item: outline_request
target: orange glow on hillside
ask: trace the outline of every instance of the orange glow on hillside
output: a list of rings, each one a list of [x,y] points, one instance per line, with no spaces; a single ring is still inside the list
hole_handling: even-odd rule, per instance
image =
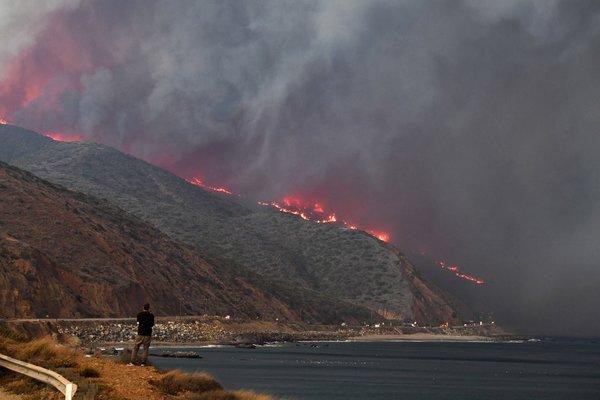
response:
[[[81,135],[71,134],[66,134],[55,132],[45,132],[44,135],[45,136],[52,139],[56,141],[65,142],[78,142],[83,141],[83,137]]]
[[[445,261],[438,261],[437,264],[441,269],[447,270],[454,274],[458,278],[471,282],[478,285],[486,284],[484,280],[471,275],[465,274],[461,272],[459,267],[455,264],[447,265]]]
[[[307,221],[311,221],[320,224],[333,224],[344,229],[364,231],[373,237],[388,244],[391,240],[391,236],[388,232],[377,229],[372,229],[366,228],[342,218],[338,217],[336,213],[326,208],[321,202],[307,201],[295,196],[285,196],[281,202],[258,202],[259,205],[271,207],[282,213],[294,215]],[[446,270],[450,272],[458,278],[472,283],[478,285],[484,285],[485,281],[475,276],[463,273],[457,265],[453,264],[447,265],[445,261],[437,261],[436,263],[442,270]],[[235,195],[231,190],[223,186],[214,186],[206,184],[203,180],[197,177],[185,179],[191,184],[216,193],[227,195]],[[76,134],[68,134],[48,131],[44,133],[44,136],[60,142],[76,142],[83,141],[84,136]],[[0,118],[0,124],[5,126],[9,122],[4,118]],[[424,249],[420,253],[425,254]]]
[[[204,181],[196,177],[192,177],[192,178],[186,180],[190,183],[196,186],[215,192],[229,195],[233,195],[233,192],[228,189],[224,187],[220,187],[212,186],[205,184]]]
[[[318,202],[305,201],[297,197],[287,196],[280,202],[259,202],[260,205],[272,207],[283,213],[295,215],[305,220],[323,224],[336,224],[347,229],[356,230],[362,230],[368,233],[378,239],[385,242],[389,242],[391,238],[389,233],[383,231],[364,229],[343,219],[340,219],[334,212],[326,211],[322,203]]]
[[[369,233],[374,236],[380,240],[385,242],[389,242],[390,241],[390,237],[389,233],[380,231],[370,230],[372,231],[366,231]]]

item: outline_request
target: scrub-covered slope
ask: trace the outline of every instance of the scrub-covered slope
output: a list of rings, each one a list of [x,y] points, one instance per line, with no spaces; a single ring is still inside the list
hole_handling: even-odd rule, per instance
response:
[[[164,170],[105,146],[87,143],[65,143],[52,141],[32,132],[9,126],[0,126],[0,136],[5,148],[0,151],[0,159],[68,188],[105,199],[155,226],[172,237],[194,247],[207,258],[242,266],[269,277],[274,277],[364,306],[397,318],[413,318],[425,323],[459,320],[453,300],[421,279],[404,256],[391,246],[363,232],[344,229],[337,226],[314,223],[268,209],[244,204],[236,197],[212,193],[195,186]]]
[[[303,315],[316,321],[330,322],[365,318],[366,312],[356,307],[322,299],[310,292],[295,289],[291,303],[288,298],[292,291],[284,286],[268,285],[268,292],[261,289],[264,284],[259,277],[248,274],[243,275],[224,264],[217,267],[206,261],[185,245],[180,245],[158,230],[106,202],[58,187],[17,168],[0,163],[0,317],[24,317],[125,316],[134,314],[143,302],[150,301],[159,314],[175,315],[181,312],[188,314],[229,314],[239,317],[299,320]]]

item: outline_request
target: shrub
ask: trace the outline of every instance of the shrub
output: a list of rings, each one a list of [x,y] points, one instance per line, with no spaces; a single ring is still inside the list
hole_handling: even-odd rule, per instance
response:
[[[0,324],[0,337],[8,338],[9,339],[16,342],[24,342],[28,339],[23,334],[18,332],[11,328],[3,324]]]
[[[183,396],[182,400],[239,400],[234,394],[220,390],[211,391],[202,393],[188,393]]]
[[[23,398],[34,400],[34,399],[57,400],[64,397],[53,389],[42,383],[27,377],[21,377],[7,383],[2,386],[7,390],[15,394],[23,395]]]
[[[100,377],[100,375],[99,371],[94,368],[90,367],[86,367],[79,371],[80,376],[87,378],[96,378]]]
[[[227,392],[220,390],[211,391],[202,393],[188,393],[183,396],[181,400],[271,400],[273,399],[269,396],[248,391],[243,391]]]
[[[238,400],[269,400],[273,399],[270,396],[262,394],[258,394],[253,392],[247,391],[236,391],[235,393],[234,391],[235,399]]]
[[[198,393],[207,392],[218,390],[222,390],[221,385],[211,376],[205,373],[199,373],[187,374],[180,371],[171,371],[158,380],[151,380],[150,383],[166,394],[173,395],[178,395],[179,393],[188,392]]]
[[[28,362],[45,367],[71,367],[75,366],[75,355],[73,351],[68,349],[53,342],[51,338],[45,337],[26,343],[19,345],[17,349],[17,357]]]

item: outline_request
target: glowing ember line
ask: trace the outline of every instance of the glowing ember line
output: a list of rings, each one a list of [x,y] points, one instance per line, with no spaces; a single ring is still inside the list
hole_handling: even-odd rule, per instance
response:
[[[335,213],[326,214],[324,206],[319,203],[305,202],[297,198],[287,196],[283,199],[282,204],[275,202],[258,202],[259,205],[271,207],[283,213],[294,215],[298,216],[304,220],[311,221],[321,224],[337,224],[351,230],[362,230],[376,238],[384,242],[390,242],[391,238],[389,233],[381,231],[363,229],[356,225],[342,219],[338,219]],[[459,278],[480,285],[484,285],[485,281],[477,277],[460,272],[458,265],[447,266],[444,261],[438,261],[439,268],[449,271]],[[196,177],[185,179],[193,185],[218,193],[229,195],[235,195],[232,191],[224,187],[213,186],[205,184],[202,180]],[[55,132],[45,132],[44,136],[48,137],[56,141],[67,142],[71,142],[82,141],[83,137],[79,135],[72,135]],[[7,125],[8,121],[4,118],[0,118],[0,125]]]
[[[372,236],[382,241],[387,242],[391,241],[389,233],[383,231],[363,229],[345,220],[338,218],[335,213],[327,213],[322,205],[317,202],[306,202],[294,197],[286,196],[281,203],[275,202],[258,202],[259,205],[271,207],[283,213],[294,215],[306,220],[322,224],[337,224],[347,229],[356,230],[360,229],[366,232]]]
[[[481,285],[485,284],[484,280],[471,275],[466,274],[461,272],[458,266],[454,264],[447,266],[445,261],[438,261],[437,263],[440,268],[444,269],[449,271],[459,278],[476,284]]]
[[[232,193],[229,189],[223,187],[219,187],[211,186],[206,184],[200,179],[196,177],[192,177],[194,178],[187,179],[188,182],[196,186],[215,192],[229,195],[233,195],[233,191]]]
[[[75,135],[65,134],[54,132],[44,132],[43,135],[56,141],[63,142],[78,142],[83,141],[83,137],[79,135]]]
[[[382,241],[387,242],[391,241],[390,240],[390,236],[389,234],[385,232],[369,230],[368,233]]]
[[[275,202],[258,202],[259,205],[271,207],[283,213],[294,215],[308,221],[312,221],[321,224],[337,224],[342,226],[347,229],[356,230],[361,230],[384,242],[390,242],[391,238],[390,234],[382,231],[363,229],[356,225],[337,217],[335,213],[327,213],[322,205],[317,202],[313,203],[289,196],[287,196],[283,199],[282,204]],[[459,278],[482,286],[485,282],[477,277],[460,272],[459,267],[455,265],[447,266],[444,261],[438,261],[437,263],[441,268],[449,271]],[[214,186],[209,185],[199,178],[193,177],[186,180],[190,183],[201,188],[226,195],[235,195],[232,191],[224,187]],[[48,137],[56,141],[69,142],[82,141],[82,136],[78,135],[72,135],[55,132],[45,132],[44,136]],[[5,125],[9,123],[5,118],[0,118],[0,125]]]

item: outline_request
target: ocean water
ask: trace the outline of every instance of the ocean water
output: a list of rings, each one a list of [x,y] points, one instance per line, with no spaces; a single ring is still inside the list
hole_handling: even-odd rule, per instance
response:
[[[210,372],[228,389],[244,388],[272,394],[277,398],[294,400],[346,400],[350,399],[371,400],[398,399],[425,400],[512,399],[534,400],[539,399],[600,400],[600,340],[545,339],[540,341],[494,343],[410,342],[360,343],[350,342],[285,344],[254,349],[238,349],[229,347],[203,348],[193,349],[202,355],[203,359],[172,359],[153,357],[152,362],[160,368]]]

